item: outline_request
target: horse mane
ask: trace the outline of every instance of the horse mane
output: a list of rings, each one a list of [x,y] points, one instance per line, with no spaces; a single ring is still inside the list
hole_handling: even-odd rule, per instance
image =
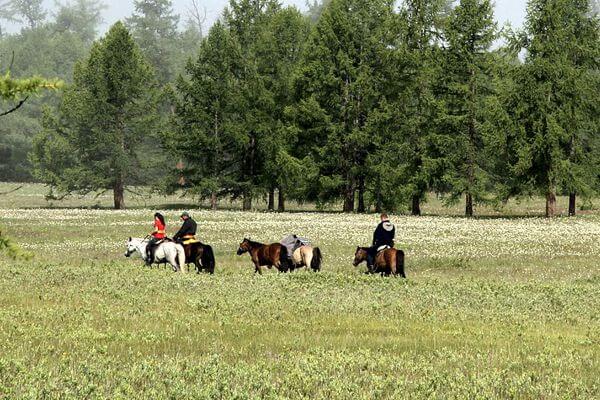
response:
[[[243,239],[248,242],[252,247],[261,246],[265,245],[264,244],[259,242],[253,241],[248,238]]]

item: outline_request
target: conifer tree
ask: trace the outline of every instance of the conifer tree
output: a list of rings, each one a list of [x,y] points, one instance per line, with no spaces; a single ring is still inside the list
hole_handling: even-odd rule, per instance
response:
[[[242,52],[242,59],[243,63],[240,81],[241,98],[243,102],[243,107],[239,109],[241,117],[240,130],[245,133],[245,147],[241,154],[243,162],[237,172],[236,185],[230,189],[232,196],[243,198],[243,210],[250,210],[252,206],[252,200],[258,195],[264,193],[264,172],[265,154],[264,147],[271,136],[272,125],[270,122],[271,116],[269,112],[271,97],[266,85],[266,78],[260,71],[261,66],[256,53],[261,33],[272,17],[281,7],[280,2],[273,0],[230,0],[229,5],[224,14],[224,20],[226,25],[239,44]]]
[[[474,214],[473,203],[484,201],[489,178],[486,169],[486,161],[483,157],[483,146],[482,127],[490,116],[486,108],[487,100],[493,93],[491,72],[493,64],[493,58],[490,52],[490,47],[497,36],[491,0],[463,0],[452,10],[445,32],[445,38],[448,44],[444,74],[446,78],[444,85],[446,91],[447,111],[445,131],[451,138],[451,145],[448,149],[449,166],[445,171],[444,180],[452,197],[457,199],[459,195],[465,194],[465,215],[470,217]]]
[[[393,1],[370,0],[365,1],[351,0],[332,0],[319,19],[307,45],[306,56],[297,83],[297,91],[301,94],[300,107],[310,107],[316,115],[321,115],[328,123],[316,125],[314,145],[319,150],[314,152],[320,171],[319,188],[321,201],[344,200],[343,209],[347,213],[355,210],[355,200],[358,192],[358,211],[364,211],[365,177],[365,167],[372,140],[366,128],[368,121],[381,99],[381,89],[384,84],[381,75],[384,60],[381,55],[390,43],[385,39],[393,5]]]
[[[216,209],[219,195],[235,193],[238,170],[242,167],[246,136],[242,128],[242,111],[244,104],[242,96],[240,78],[243,72],[242,51],[236,39],[221,22],[217,22],[210,30],[200,47],[197,59],[189,62],[186,69],[187,79],[182,77],[177,81],[176,90],[175,113],[172,119],[176,130],[165,138],[166,144],[173,154],[183,161],[183,187],[202,198],[210,198],[212,208]]]
[[[409,200],[412,215],[417,215],[421,213],[420,205],[433,185],[435,178],[441,174],[439,164],[439,143],[444,143],[439,127],[439,120],[443,109],[438,88],[441,74],[442,40],[447,4],[445,0],[428,1],[420,0],[407,0],[403,4],[395,23],[396,35],[395,43],[387,67],[387,82],[386,101],[381,109],[380,122],[375,125],[375,135],[380,132],[382,143],[371,157],[375,172],[373,178],[376,209],[395,209],[400,201]]]
[[[135,10],[133,15],[125,21],[145,57],[155,69],[158,82],[165,84],[174,80],[176,66],[173,61],[180,59],[177,56],[178,48],[177,44],[178,36],[177,28],[179,21],[179,16],[174,13],[171,0],[136,0],[134,3]]]
[[[518,130],[515,135],[515,151],[518,156],[513,164],[514,171],[522,186],[531,191],[543,194],[546,198],[546,216],[551,217],[557,214],[556,197],[560,190],[570,194],[570,214],[575,214],[575,197],[577,193],[590,193],[594,188],[598,174],[597,161],[597,136],[599,108],[597,94],[600,87],[598,66],[599,48],[599,30],[598,19],[591,14],[588,0],[531,0],[528,5],[527,19],[521,42],[526,53],[524,65],[516,71],[515,114]]]
[[[124,195],[125,185],[139,183],[144,173],[140,168],[137,147],[143,138],[154,131],[156,108],[156,86],[150,65],[145,61],[139,48],[124,25],[119,22],[112,26],[104,38],[94,43],[89,58],[77,64],[74,71],[73,85],[66,91],[57,116],[47,113],[44,123],[44,130],[36,137],[31,158],[35,168],[36,177],[60,193],[87,192],[98,190],[112,190],[114,195],[114,208],[119,209],[125,208]]]

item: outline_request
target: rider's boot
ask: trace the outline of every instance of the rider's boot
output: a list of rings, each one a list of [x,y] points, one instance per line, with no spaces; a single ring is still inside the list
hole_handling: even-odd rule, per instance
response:
[[[151,266],[152,264],[153,258],[152,253],[153,255],[153,252],[151,248],[147,248],[146,251],[146,258],[145,262],[146,266]]]
[[[367,257],[367,263],[368,273],[374,273],[374,256],[370,254],[368,254]]]

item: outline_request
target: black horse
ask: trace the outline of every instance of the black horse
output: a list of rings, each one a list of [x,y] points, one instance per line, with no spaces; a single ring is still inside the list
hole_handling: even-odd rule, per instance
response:
[[[215,265],[215,259],[213,250],[210,245],[206,245],[200,242],[196,242],[183,245],[185,252],[186,260],[186,264],[194,264],[197,273],[204,271],[214,275]]]

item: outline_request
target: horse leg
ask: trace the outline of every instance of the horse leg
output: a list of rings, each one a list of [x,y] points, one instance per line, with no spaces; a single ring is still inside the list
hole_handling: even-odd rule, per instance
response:
[[[305,251],[307,252],[303,253],[303,260],[304,266],[308,269],[310,269],[312,264],[313,255],[312,251]],[[317,270],[312,270],[315,271]]]
[[[397,264],[396,253],[394,250],[393,254],[391,251],[390,257],[389,264],[391,272],[391,275],[396,276],[397,274],[397,270],[396,266]]]

